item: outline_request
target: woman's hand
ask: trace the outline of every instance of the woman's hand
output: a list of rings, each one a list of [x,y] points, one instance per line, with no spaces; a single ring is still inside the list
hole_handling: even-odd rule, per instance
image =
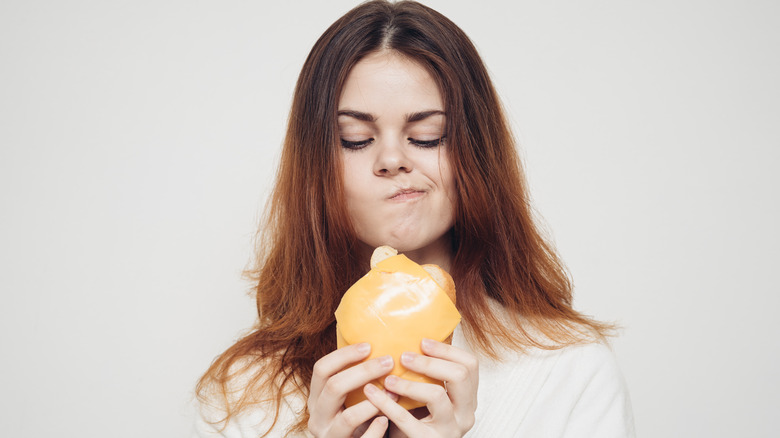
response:
[[[446,390],[438,385],[408,381],[391,375],[384,379],[385,388],[393,393],[425,403],[429,412],[428,416],[418,419],[399,405],[385,393],[370,383],[363,387],[367,397],[395,426],[391,432],[391,436],[406,436],[414,438],[453,437],[462,437],[474,424],[477,405],[478,371],[478,361],[474,355],[450,345],[425,339],[422,343],[422,350],[425,355],[418,355],[411,353],[404,353],[401,358],[401,363],[410,370],[446,382]]]
[[[310,416],[308,424],[309,431],[318,438],[331,437],[344,437],[361,436],[366,438],[383,436],[388,424],[387,418],[383,416],[375,417],[369,425],[368,421],[380,413],[371,402],[366,400],[346,409],[343,406],[347,394],[351,391],[359,388],[371,381],[388,374],[393,369],[393,359],[389,356],[380,357],[351,367],[348,366],[367,357],[370,352],[370,344],[364,343],[343,347],[321,358],[314,365],[309,397],[307,403]]]

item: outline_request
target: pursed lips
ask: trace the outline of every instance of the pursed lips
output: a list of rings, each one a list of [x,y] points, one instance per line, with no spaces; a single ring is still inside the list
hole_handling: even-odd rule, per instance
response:
[[[406,201],[416,199],[424,195],[425,191],[420,189],[412,188],[407,188],[396,191],[388,198],[391,201]]]

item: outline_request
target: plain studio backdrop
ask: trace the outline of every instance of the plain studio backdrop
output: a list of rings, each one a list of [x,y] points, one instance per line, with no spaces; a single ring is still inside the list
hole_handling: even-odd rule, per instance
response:
[[[253,235],[275,172],[295,80],[311,46],[328,25],[354,5],[355,1],[90,1],[1,1],[0,6],[0,343],[0,435],[7,437],[189,437],[192,388],[212,360],[255,322],[254,303],[240,274],[252,254]],[[780,267],[780,177],[780,3],[771,1],[427,1],[463,28],[482,53],[515,128],[536,208],[574,277],[576,308],[601,319],[620,322],[624,331],[613,344],[631,392],[639,437],[774,437],[780,403],[777,272]]]

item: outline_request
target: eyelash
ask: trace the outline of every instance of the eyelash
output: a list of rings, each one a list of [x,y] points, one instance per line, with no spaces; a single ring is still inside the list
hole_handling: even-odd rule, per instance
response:
[[[407,139],[413,145],[420,148],[424,149],[437,147],[443,143],[446,137],[447,136],[443,136],[437,139],[426,141],[420,140],[416,140],[411,137]],[[375,139],[371,138],[367,140],[354,142],[342,139],[341,140],[342,147],[352,150],[358,150],[362,149],[372,143]]]

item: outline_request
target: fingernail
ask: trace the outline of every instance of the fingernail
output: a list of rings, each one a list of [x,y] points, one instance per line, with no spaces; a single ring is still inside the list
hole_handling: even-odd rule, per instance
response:
[[[433,341],[427,338],[423,338],[423,339],[421,342],[422,348],[425,349],[429,349],[433,347],[434,345]]]
[[[391,356],[387,355],[389,356],[384,356],[380,358],[380,362],[381,366],[386,367],[390,366],[393,364],[393,360]]]
[[[370,344],[368,343],[361,343],[357,345],[357,348],[359,352],[365,354],[369,352],[371,348]]]
[[[398,377],[397,377],[394,375],[390,375],[385,378],[385,386],[390,387],[395,386],[395,385],[398,381]]]
[[[387,426],[388,421],[387,417],[381,416],[379,417],[377,417],[375,421],[381,426]]]
[[[375,394],[378,392],[378,388],[372,384],[367,384],[364,388],[365,392],[368,394]]]
[[[385,393],[389,398],[395,402],[397,402],[399,398],[399,395],[389,391],[385,391]]]
[[[401,361],[403,364],[407,364],[407,365],[412,363],[415,355],[413,353],[404,352],[401,356]]]

